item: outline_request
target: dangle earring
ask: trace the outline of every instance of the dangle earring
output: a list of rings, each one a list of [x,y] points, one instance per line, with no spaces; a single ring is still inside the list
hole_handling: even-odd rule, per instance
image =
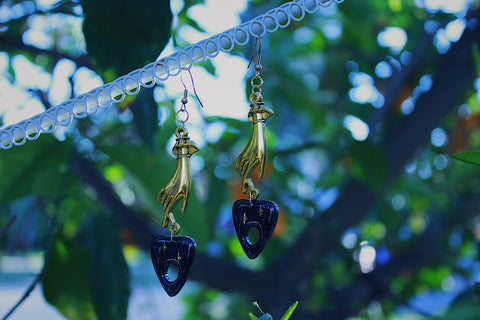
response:
[[[176,142],[172,150],[173,155],[176,157],[177,163],[175,171],[173,176],[168,183],[158,194],[157,199],[157,203],[162,205],[164,209],[164,217],[162,226],[170,230],[170,236],[160,236],[155,238],[151,244],[151,254],[152,262],[158,278],[163,287],[169,296],[175,296],[185,284],[196,253],[196,243],[193,238],[186,236],[176,236],[180,230],[180,226],[176,221],[173,214],[173,209],[183,198],[183,203],[181,207],[181,212],[185,213],[189,197],[191,186],[191,175],[190,156],[199,150],[198,146],[190,139],[185,124],[189,118],[189,114],[186,108],[188,92],[184,83],[185,88],[180,109],[176,115],[176,119],[179,124],[175,131],[176,138]]]
[[[251,80],[252,91],[249,98],[250,102],[250,109],[248,115],[248,119],[252,124],[252,134],[247,145],[236,161],[235,169],[239,172],[242,180],[241,192],[248,195],[250,199],[241,199],[236,201],[233,206],[233,221],[239,241],[246,255],[251,259],[256,258],[264,248],[273,233],[277,222],[279,211],[277,204],[271,201],[265,200],[258,200],[259,193],[252,180],[252,175],[258,166],[258,178],[263,178],[267,153],[266,120],[273,115],[273,111],[264,105],[263,98],[261,91],[263,80],[260,74],[262,67],[260,63],[261,42],[258,37],[255,42],[253,53],[250,63],[252,62],[254,57],[257,41],[259,42],[259,48],[256,58],[255,69],[256,73]],[[250,236],[251,232],[256,233],[257,239],[251,241]]]

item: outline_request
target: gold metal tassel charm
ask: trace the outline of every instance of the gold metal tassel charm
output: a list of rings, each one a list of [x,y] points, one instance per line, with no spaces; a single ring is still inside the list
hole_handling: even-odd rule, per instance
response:
[[[173,176],[164,188],[159,191],[157,198],[157,204],[162,204],[164,209],[164,217],[162,226],[166,228],[170,225],[169,229],[172,234],[177,234],[180,230],[180,226],[175,220],[173,213],[173,209],[179,201],[184,200],[180,212],[185,213],[187,207],[191,186],[191,173],[190,156],[199,150],[198,146],[189,138],[187,129],[182,126],[178,126],[175,132],[176,138],[176,142],[171,152],[176,156],[177,162],[175,171]]]

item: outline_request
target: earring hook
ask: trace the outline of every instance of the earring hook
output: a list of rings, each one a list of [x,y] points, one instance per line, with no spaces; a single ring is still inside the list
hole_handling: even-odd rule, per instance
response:
[[[191,81],[194,94],[199,103],[202,108],[204,107],[203,104],[196,91],[196,89],[194,81],[193,76],[190,69],[184,68],[182,68],[182,71],[186,71],[189,73]],[[184,97],[185,99],[188,92],[188,91],[187,87],[183,79],[182,73],[180,73],[180,78],[181,82],[184,87]]]
[[[259,65],[260,63],[260,56],[262,44],[261,43],[261,39],[262,38],[259,37],[255,38],[254,48],[253,48],[251,57],[248,64],[247,69],[248,69],[253,61],[254,58],[257,45],[257,41],[259,45],[257,56],[256,59],[256,64]]]

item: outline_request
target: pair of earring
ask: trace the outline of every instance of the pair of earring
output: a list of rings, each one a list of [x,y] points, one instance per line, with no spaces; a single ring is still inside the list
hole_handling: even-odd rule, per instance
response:
[[[232,209],[234,226],[240,243],[247,256],[251,259],[256,258],[262,251],[273,233],[277,222],[279,211],[277,204],[267,200],[258,200],[259,191],[255,186],[252,179],[253,173],[258,168],[258,179],[264,176],[267,151],[266,120],[273,115],[273,111],[264,105],[261,89],[263,82],[260,72],[262,68],[260,61],[261,43],[256,39],[252,56],[252,62],[256,50],[257,40],[259,45],[255,66],[255,74],[251,81],[252,91],[249,98],[250,104],[248,119],[252,124],[252,132],[249,142],[236,161],[235,167],[242,179],[242,193],[248,194],[249,199],[240,199],[235,202]],[[191,185],[190,157],[200,149],[190,138],[185,125],[189,117],[186,107],[188,92],[182,79],[185,88],[180,109],[177,113],[177,121],[179,125],[175,131],[176,142],[172,150],[177,160],[177,165],[173,176],[166,186],[160,191],[157,197],[157,203],[163,205],[164,215],[162,226],[170,230],[170,236],[158,236],[151,243],[151,255],[154,268],[161,284],[169,296],[174,296],[181,290],[187,279],[196,251],[196,243],[193,238],[185,236],[176,236],[180,230],[180,226],[175,220],[172,209],[183,199],[182,214],[186,211]],[[251,232],[257,234],[257,239],[251,240]],[[193,79],[190,73],[195,95],[201,104],[193,84]]]

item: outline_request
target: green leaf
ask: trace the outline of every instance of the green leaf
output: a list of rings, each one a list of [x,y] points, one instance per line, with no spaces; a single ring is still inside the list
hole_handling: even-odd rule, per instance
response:
[[[41,135],[39,139],[33,142],[27,141],[25,145],[6,150],[0,150],[0,175],[2,178],[0,181],[0,202],[7,202],[18,198],[33,192],[37,192],[43,195],[56,196],[63,188],[62,183],[64,183],[66,166],[69,158],[69,144],[66,142],[60,142],[51,135]],[[23,181],[29,183],[19,183]]]
[[[388,4],[390,9],[395,12],[401,12],[402,10],[402,4],[401,0],[388,0]]]
[[[207,59],[202,63],[199,65],[204,68],[208,73],[214,76],[216,76],[216,68],[214,64],[213,64],[211,59]]]
[[[296,301],[287,309],[286,313],[282,316],[281,320],[286,320],[290,319],[291,316],[296,308],[298,304],[298,301]]]
[[[91,293],[89,274],[90,255],[86,249],[74,240],[63,238],[61,231],[56,237],[48,258],[43,283],[43,293],[46,301],[52,305],[67,318],[71,320],[88,320],[96,318]]]
[[[199,4],[203,4],[206,2],[203,0],[185,0],[184,3],[184,7],[188,9],[189,8],[195,5]]]
[[[258,317],[257,317],[250,312],[249,311],[249,316],[251,320],[258,320]]]
[[[214,175],[213,170],[207,173],[211,176],[208,186],[208,193],[205,205],[206,213],[206,217],[209,221],[208,226],[210,234],[215,234],[215,229],[217,225],[215,221],[218,221],[218,216],[224,203],[223,201],[219,201],[219,199],[228,199],[228,190],[225,185],[225,182]]]
[[[130,276],[128,267],[123,254],[122,241],[119,235],[116,222],[110,215],[102,214],[95,214],[92,220],[89,232],[91,261],[90,268],[90,276],[93,302],[99,319],[106,320],[112,319],[113,320],[126,319],[127,313],[128,302],[130,294]]]
[[[473,286],[473,290],[475,294],[475,295],[479,296],[480,294],[480,282],[475,282]]]
[[[451,157],[458,160],[462,161],[479,166],[480,166],[480,151],[464,151],[466,152],[462,152],[449,156]]]
[[[474,320],[478,319],[478,315],[480,311],[480,307],[476,301],[473,300],[468,303],[456,303],[452,306],[450,308],[443,317],[435,318],[438,320],[455,320],[459,319],[466,320]]]
[[[133,114],[134,118],[135,126],[144,143],[144,144],[148,146],[151,151],[155,149],[154,135],[158,128],[158,106],[153,96],[153,89],[147,88],[142,91],[131,105],[131,110]]]
[[[188,25],[195,29],[196,30],[203,33],[205,32],[204,28],[203,28],[193,19],[189,17],[186,9],[185,7],[179,12],[178,17],[179,21],[179,25]]]
[[[368,142],[353,142],[350,153],[352,160],[352,165],[351,170],[353,175],[358,179],[368,184],[372,187],[376,187],[380,186],[387,174],[387,162],[384,154],[381,149]]]
[[[79,199],[73,196],[68,196],[61,200],[57,206],[52,203],[50,205],[50,211],[52,215],[55,214],[55,219],[58,224],[62,225],[62,231],[66,238],[71,238],[77,234],[78,230],[82,228],[87,217],[87,213],[91,204],[84,199]],[[82,192],[83,190],[79,188],[73,188],[70,190],[68,190],[68,194],[74,193],[75,191]]]
[[[472,43],[472,54],[473,58],[477,73],[478,76],[480,76],[480,51],[477,43]]]
[[[143,0],[129,0],[116,2],[114,6],[110,0],[85,0],[81,2],[85,17],[83,23],[83,30],[88,52],[96,70],[106,82],[111,81],[118,77],[155,60],[161,53],[170,38],[171,24],[173,18],[169,0],[159,0],[155,1]]]
[[[261,316],[265,315],[265,311],[264,313],[263,311],[259,305],[257,301],[254,301],[252,304],[253,308],[259,313],[261,314]]]

